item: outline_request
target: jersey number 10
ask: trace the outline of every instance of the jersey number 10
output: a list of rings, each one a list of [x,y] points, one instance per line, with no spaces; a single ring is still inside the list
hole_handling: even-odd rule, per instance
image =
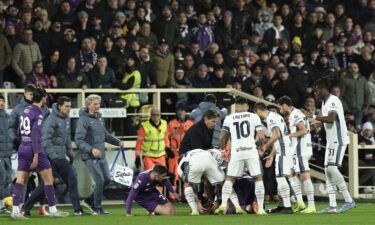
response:
[[[20,119],[21,120],[20,123],[20,131],[21,135],[29,135],[31,133],[30,120],[28,117],[25,117],[21,116]]]
[[[236,128],[237,139],[241,139],[241,137],[246,138],[250,135],[250,124],[249,122],[245,120],[240,123],[238,122],[234,122],[233,124]]]

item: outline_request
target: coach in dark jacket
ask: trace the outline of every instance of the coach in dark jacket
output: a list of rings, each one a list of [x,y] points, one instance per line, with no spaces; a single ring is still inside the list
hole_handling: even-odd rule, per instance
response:
[[[0,199],[9,196],[11,193],[10,186],[11,188],[11,183],[12,167],[11,162],[12,148],[12,144],[8,134],[8,121],[9,115],[5,111],[5,98],[0,94]],[[6,210],[0,207],[0,214]]]
[[[206,150],[213,148],[212,142],[213,136],[214,128],[216,124],[219,119],[219,115],[216,110],[208,109],[203,115],[203,119],[189,128],[184,137],[181,144],[180,151],[181,156],[191,150],[197,149],[201,149]]]
[[[51,162],[53,171],[54,174],[58,175],[69,188],[70,199],[74,209],[74,215],[83,215],[83,211],[80,205],[76,173],[72,165],[74,159],[71,145],[70,122],[69,114],[71,107],[71,99],[65,96],[58,97],[57,103],[52,104],[52,113],[45,121],[42,128],[42,145],[44,150]],[[32,193],[24,205],[24,210],[28,214],[34,205],[44,194],[44,185],[39,185]],[[70,161],[66,160],[66,156],[69,156]]]

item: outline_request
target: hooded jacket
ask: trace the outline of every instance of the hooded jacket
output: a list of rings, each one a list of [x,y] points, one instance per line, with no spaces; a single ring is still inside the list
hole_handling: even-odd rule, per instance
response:
[[[11,113],[8,122],[9,126],[8,133],[13,143],[17,138],[17,131],[19,123],[19,118],[20,114],[24,111],[25,108],[31,104],[31,102],[26,101],[25,98],[22,98],[19,104],[15,106]],[[47,106],[43,106],[41,109],[43,116],[44,120],[45,119],[49,116],[50,112]]]
[[[81,156],[83,161],[90,159],[96,159],[92,154],[92,149],[96,148],[101,151],[101,159],[105,159],[105,147],[104,143],[107,142],[114,145],[119,146],[120,144],[120,140],[116,138],[107,131],[105,127],[104,122],[102,118],[101,113],[89,114],[87,107],[82,107],[79,113],[79,118],[77,123],[77,127],[75,133],[75,142],[78,148],[81,152]]]
[[[45,121],[42,128],[42,145],[44,150],[47,155],[51,160],[60,159],[65,159],[66,156],[73,157],[73,154],[71,144],[71,136],[70,117],[66,116],[59,112],[56,102],[52,106],[52,113]]]

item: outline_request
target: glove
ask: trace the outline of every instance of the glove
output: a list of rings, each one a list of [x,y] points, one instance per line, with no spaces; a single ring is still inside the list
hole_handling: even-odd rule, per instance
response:
[[[168,157],[168,158],[173,159],[175,156],[174,152],[170,149],[169,148],[165,150]]]
[[[138,170],[141,166],[141,162],[140,157],[136,157],[135,162],[135,166]]]
[[[13,140],[13,147],[17,152],[18,150],[18,149],[21,143],[20,142],[18,139],[14,139],[16,140]]]
[[[73,165],[74,160],[74,156],[71,155],[69,156],[68,157],[71,165]]]

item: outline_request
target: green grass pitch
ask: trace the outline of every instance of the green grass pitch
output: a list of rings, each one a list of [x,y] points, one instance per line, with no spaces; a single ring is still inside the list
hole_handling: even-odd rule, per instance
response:
[[[62,219],[42,218],[38,216],[32,216],[29,220],[21,221],[14,221],[10,219],[9,214],[0,214],[0,225],[18,224],[31,225],[91,225],[103,224],[104,225],[197,225],[273,225],[331,225],[335,224],[342,225],[375,225],[375,203],[359,203],[356,208],[342,214],[314,214],[306,215],[302,214],[282,215],[268,215],[264,216],[248,215],[218,215],[188,216],[189,208],[187,204],[175,204],[177,211],[177,216],[148,216],[145,211],[139,207],[135,207],[133,210],[134,217],[125,217],[123,206],[108,206],[104,208],[108,210],[113,214],[98,216],[85,216],[77,217],[71,216]],[[317,203],[317,210],[326,207],[327,203]],[[71,208],[63,208],[63,210],[71,211]],[[37,211],[33,211],[32,214],[37,215]],[[339,202],[339,207],[343,204]]]

